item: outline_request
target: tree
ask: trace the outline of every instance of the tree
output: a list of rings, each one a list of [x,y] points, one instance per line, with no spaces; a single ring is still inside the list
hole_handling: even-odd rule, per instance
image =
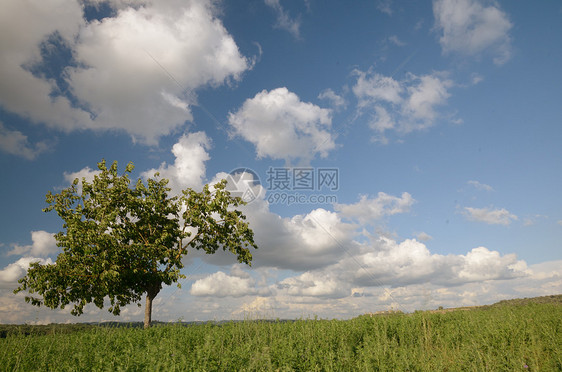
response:
[[[144,183],[140,178],[132,188],[129,174],[135,169],[132,163],[128,164],[124,173],[119,176],[116,161],[108,169],[103,159],[98,165],[100,173],[96,175],[91,183],[83,178],[81,184],[76,178],[71,186],[57,194],[47,193],[45,212],[55,211],[64,222],[62,231],[55,235],[57,245],[63,249],[54,264],[32,263],[25,277],[19,280],[20,285],[14,292],[27,291],[31,294],[37,293],[40,297],[26,296],[25,300],[36,306],[44,305],[53,309],[73,304],[72,315],[81,315],[86,304],[93,303],[101,309],[107,297],[111,304],[108,310],[115,315],[119,315],[121,307],[131,303],[139,303],[146,293],[144,328],[150,327],[152,315],[152,302],[164,284],[169,285],[185,277],[179,272],[183,267],[182,259],[190,248],[203,250],[208,254],[213,254],[220,248],[228,250],[236,255],[239,262],[251,265],[252,255],[249,248],[257,248],[245,216],[236,207],[246,204],[241,198],[231,196],[226,189],[226,179],[212,186],[206,185],[200,193],[190,189],[183,190],[181,196],[170,196],[167,179],[159,179],[158,173]]]

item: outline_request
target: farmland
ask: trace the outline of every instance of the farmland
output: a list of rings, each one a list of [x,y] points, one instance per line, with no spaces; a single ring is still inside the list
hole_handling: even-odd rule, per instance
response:
[[[103,327],[90,325],[0,326],[0,370],[13,371],[46,370],[120,370],[213,371],[217,370],[342,371],[356,370],[367,371],[390,370],[409,371],[562,371],[562,295],[530,299],[505,301],[489,306],[476,307],[468,310],[420,311],[410,314],[363,315],[349,320],[306,319],[290,321],[250,320],[238,322],[158,325],[148,330],[132,327]]]

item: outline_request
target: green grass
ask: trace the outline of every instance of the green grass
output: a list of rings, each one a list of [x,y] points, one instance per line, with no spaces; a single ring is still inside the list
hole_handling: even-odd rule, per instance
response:
[[[49,370],[72,371],[218,371],[479,371],[562,371],[562,306],[558,303],[525,302],[520,304],[502,304],[467,311],[433,312],[422,312],[376,316],[363,316],[349,320],[304,320],[281,322],[255,321],[231,322],[222,324],[176,325],[157,326],[145,331],[137,328],[113,328],[92,326],[64,333],[52,326],[43,335],[12,332],[0,339],[0,370],[13,371]]]

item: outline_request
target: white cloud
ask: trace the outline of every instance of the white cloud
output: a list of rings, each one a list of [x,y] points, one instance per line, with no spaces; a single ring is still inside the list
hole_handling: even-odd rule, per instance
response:
[[[42,264],[52,264],[52,260],[49,258],[46,260],[41,258],[29,257],[22,257],[15,262],[10,264],[1,270],[0,271],[0,288],[12,288],[16,285],[18,280],[26,275],[27,271],[31,262],[39,262]]]
[[[242,277],[225,274],[224,272],[219,271],[194,282],[191,288],[190,293],[195,296],[204,296],[225,297],[229,296],[238,297],[256,294],[255,281],[250,277]]]
[[[93,182],[95,176],[102,172],[99,170],[93,170],[89,167],[86,167],[76,172],[63,172],[63,176],[65,180],[68,184],[72,184],[77,178],[79,181],[76,187],[79,195],[82,193],[82,182],[84,178],[89,184]]]
[[[79,179],[80,183],[84,178],[87,182],[91,182],[93,181],[95,176],[101,173],[101,171],[99,170],[93,170],[89,167],[86,167],[76,172],[64,172],[63,176],[66,181],[71,184],[75,179]]]
[[[404,80],[399,81],[391,77],[382,75],[371,70],[365,72],[356,70],[357,80],[352,89],[358,100],[358,106],[359,114],[368,113],[371,117],[369,125],[377,134],[376,140],[386,144],[387,140],[383,134],[387,131],[394,130],[400,133],[408,133],[412,131],[425,129],[433,125],[440,116],[437,107],[445,104],[450,96],[449,89],[455,84],[442,72],[435,72],[431,74],[419,76],[410,73]]]
[[[217,18],[212,1],[146,1],[143,6],[127,7],[128,1],[116,1],[112,3],[118,10],[115,16],[85,24],[81,4],[77,1],[53,0],[30,4],[9,0],[0,16],[0,39],[3,51],[0,66],[0,78],[3,82],[0,92],[0,104],[7,110],[30,119],[66,131],[86,128],[96,130],[121,130],[146,143],[155,144],[160,136],[170,134],[192,118],[190,106],[196,104],[195,91],[202,86],[217,86],[233,80],[238,80],[243,72],[251,67],[251,62],[241,55],[232,37]],[[63,76],[73,97],[80,107],[73,106],[68,98],[60,95],[55,80],[35,76],[25,67],[41,63],[40,44],[55,34],[72,52],[76,64],[66,67]]]
[[[558,220],[557,223],[558,224],[562,226],[562,220]]]
[[[433,7],[436,27],[442,32],[440,42],[444,53],[457,53],[462,55],[477,56],[484,52],[491,54],[495,63],[501,65],[511,58],[511,39],[509,32],[513,25],[506,14],[494,2],[487,6],[479,0],[434,0]]]
[[[153,177],[156,172],[159,172],[161,178],[165,178],[170,181],[169,185],[175,193],[179,194],[184,188],[192,188],[196,190],[201,190],[206,176],[206,169],[205,162],[210,159],[208,152],[211,146],[211,141],[203,131],[188,134],[184,134],[172,148],[172,152],[175,157],[174,165],[162,163],[158,169],[152,169],[141,173],[144,179]]]
[[[259,248],[253,253],[252,268],[263,268],[267,267],[300,271],[308,270],[325,267],[336,262],[349,252],[355,250],[357,245],[352,239],[356,234],[356,226],[350,223],[343,222],[338,214],[321,208],[314,209],[308,213],[291,217],[282,217],[270,211],[268,202],[263,199],[258,199],[241,208],[254,232],[255,241]],[[232,261],[232,254],[225,252],[219,251],[214,255],[197,254],[200,258],[210,263],[218,265],[229,265]]]
[[[406,115],[419,122],[405,125],[407,131],[417,129],[421,127],[429,126],[435,119],[437,115],[435,111],[435,107],[444,103],[450,96],[448,89],[453,85],[451,81],[444,78],[436,73],[430,75],[426,75],[418,77],[411,74],[412,80],[419,84],[407,86],[408,96],[405,104],[402,107]]]
[[[45,231],[31,231],[32,245],[19,246],[21,245],[14,245],[12,250],[8,252],[8,255],[29,255],[34,256],[45,257],[57,253],[60,249],[56,246],[56,241],[53,234]]]
[[[345,285],[327,273],[309,272],[302,273],[303,274],[285,279],[279,282],[276,286],[281,295],[332,298],[339,298],[348,297],[351,292],[351,288],[349,285]]]
[[[522,260],[518,260],[515,254],[502,255],[496,251],[491,251],[483,247],[474,248],[465,255],[446,255],[432,254],[424,244],[412,238],[399,242],[388,238],[380,237],[362,247],[360,251],[355,251],[345,256],[333,265],[308,271],[298,275],[284,279],[276,284],[275,296],[330,298],[344,298],[349,302],[358,293],[364,295],[380,290],[386,287],[406,289],[418,285],[444,287],[462,287],[469,283],[480,283],[499,280],[513,280],[524,277],[528,278],[534,274]],[[404,298],[397,301],[401,303],[409,300]]]
[[[483,222],[489,224],[498,224],[507,226],[513,221],[519,218],[505,209],[479,208],[465,207],[464,210],[465,210],[464,215],[470,220],[479,222]]]
[[[353,258],[349,258],[341,262],[342,276],[346,281],[350,281],[359,286],[381,286],[385,285],[398,286],[422,282],[427,282],[445,277],[451,279],[451,264],[460,262],[457,257],[448,257],[431,253],[424,244],[413,239],[407,239],[400,243],[388,238],[381,237],[366,246],[363,253]]]
[[[335,147],[333,135],[329,132],[331,125],[331,114],[330,110],[319,107],[311,103],[302,102],[297,95],[284,87],[269,91],[263,90],[253,98],[247,99],[237,112],[229,114],[229,123],[233,128],[236,134],[253,143],[256,147],[258,158],[268,157],[275,159],[283,159],[289,162],[299,159],[305,162],[312,160],[317,154],[325,158]]]
[[[526,276],[527,264],[523,261],[517,260],[516,254],[509,254],[502,256],[496,251],[491,251],[484,247],[479,247],[473,249],[464,256],[464,263],[461,270],[458,273],[458,279],[462,281],[480,281],[494,279],[508,279],[520,276]]]
[[[19,156],[29,160],[33,160],[40,154],[50,149],[46,142],[39,142],[33,145],[29,143],[28,137],[19,131],[7,129],[1,121],[0,124],[0,150],[8,154]]]
[[[396,35],[393,35],[388,38],[389,41],[397,46],[404,46],[408,44],[399,39]]]
[[[316,209],[304,215],[297,215],[291,218],[283,218],[276,214],[269,211],[268,205],[263,201],[255,202],[245,208],[251,228],[255,231],[255,239],[259,249],[254,256],[253,265],[257,267],[265,266],[295,270],[305,270],[327,266],[336,262],[349,251],[354,249],[355,243],[351,240],[355,234],[353,225],[343,222],[337,214],[321,208]]]
[[[391,116],[385,108],[381,106],[377,105],[374,108],[374,114],[372,119],[369,124],[370,127],[377,132],[382,133],[387,130],[394,129],[395,123]]]
[[[354,94],[359,98],[359,106],[363,107],[376,102],[382,101],[394,104],[398,104],[402,102],[401,94],[405,90],[402,84],[391,77],[388,77],[378,73],[366,72],[356,70],[355,72],[358,77],[356,84],[352,87]]]
[[[153,2],[147,7],[121,9],[115,18],[106,18],[100,22],[92,22],[81,31],[79,41],[75,49],[75,59],[87,67],[68,68],[68,79],[73,88],[73,92],[94,113],[97,127],[120,128],[151,143],[159,136],[170,133],[192,117],[189,106],[196,102],[189,95],[200,86],[222,84],[230,78],[238,79],[243,71],[249,68],[249,62],[241,56],[235,43],[220,21],[214,17],[211,3],[206,1],[193,1],[178,3],[173,1]]]
[[[91,119],[87,112],[74,108],[66,97],[58,96],[52,97],[51,93],[58,91],[54,80],[34,75],[28,68],[41,62],[40,45],[48,41],[49,37],[56,35],[64,45],[72,46],[74,39],[83,23],[81,6],[77,1],[55,0],[36,2],[23,2],[16,0],[7,0],[2,2],[2,12],[0,12],[0,43],[2,50],[0,57],[0,80],[2,84],[0,88],[0,104],[4,109],[31,120],[36,123],[44,123],[50,127],[66,130],[78,128],[84,128],[91,125]]]
[[[360,201],[354,204],[335,204],[333,208],[346,218],[355,219],[364,224],[380,219],[385,216],[408,212],[415,201],[409,193],[405,192],[399,197],[389,195],[383,192],[379,192],[376,198],[370,198],[365,195],[361,196]]]
[[[285,30],[292,34],[295,38],[300,39],[300,19],[292,19],[286,10],[284,9],[280,3],[280,0],[265,0],[265,4],[272,8],[276,12],[277,16],[277,22],[275,27]]]
[[[316,208],[305,214],[301,214],[290,217],[282,217],[270,210],[270,205],[266,199],[266,193],[261,186],[253,186],[254,195],[258,198],[240,209],[246,216],[249,223],[255,234],[255,241],[259,248],[256,252],[252,251],[253,256],[252,267],[257,268],[268,267],[293,270],[305,270],[322,267],[335,263],[348,251],[353,250],[356,245],[352,240],[356,233],[356,228],[354,224],[342,221],[338,213],[332,212],[322,208]],[[224,266],[232,263],[232,255],[228,252],[218,251],[213,255],[207,255],[197,251],[191,257],[197,257],[211,264]],[[210,183],[226,178],[227,173],[218,173]],[[250,181],[251,175],[247,173],[245,180]]]
[[[318,96],[319,99],[324,99],[330,101],[335,109],[345,108],[347,106],[347,102],[345,100],[342,96],[338,95],[331,89],[324,89]]]
[[[494,189],[489,185],[481,183],[478,181],[473,180],[469,180],[467,183],[475,188],[479,190],[488,191],[494,191]]]
[[[558,260],[560,261],[556,261],[544,262],[539,264],[531,265],[529,268],[533,278],[541,280],[546,279],[562,279],[562,261]]]

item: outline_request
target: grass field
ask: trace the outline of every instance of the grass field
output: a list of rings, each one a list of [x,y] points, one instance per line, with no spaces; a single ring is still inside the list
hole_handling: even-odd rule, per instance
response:
[[[160,325],[147,330],[123,327],[75,326],[52,325],[39,328],[20,326],[4,326],[0,346],[0,370],[12,371],[60,370],[65,371],[136,371],[147,370],[170,371],[454,371],[562,371],[562,296],[550,296],[536,299],[511,301],[464,311],[421,312],[372,316],[362,316],[349,320],[246,321],[217,324],[175,325]]]

